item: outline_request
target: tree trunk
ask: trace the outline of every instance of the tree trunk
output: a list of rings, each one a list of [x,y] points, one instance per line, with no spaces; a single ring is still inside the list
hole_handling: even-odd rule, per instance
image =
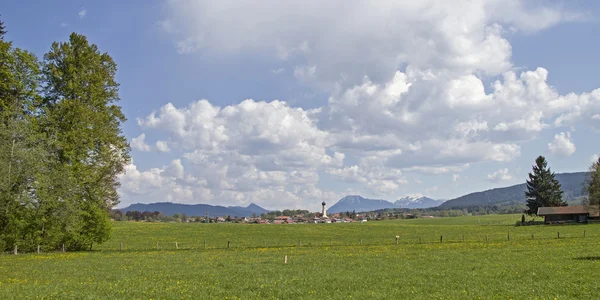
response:
[[[13,136],[11,150],[8,168],[8,189],[9,193],[12,188],[11,185],[11,174],[12,164],[14,153],[14,151],[16,140]]]

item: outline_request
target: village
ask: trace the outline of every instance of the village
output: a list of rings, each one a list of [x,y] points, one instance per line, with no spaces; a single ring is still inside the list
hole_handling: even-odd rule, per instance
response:
[[[379,212],[359,213],[352,211],[329,214],[327,214],[326,202],[322,202],[321,212],[310,212],[307,210],[294,210],[272,211],[258,215],[254,214],[251,216],[233,216],[229,215],[219,216],[210,216],[208,211],[202,216],[188,216],[184,213],[176,213],[172,215],[166,215],[158,211],[130,211],[124,212],[117,210],[112,211],[111,216],[111,221],[152,222],[169,222],[200,223],[235,223],[258,224],[290,224],[347,223],[358,222],[363,223],[369,221],[379,221],[391,218],[398,219],[429,218],[434,218],[434,216],[428,215],[417,215],[407,212],[391,214]]]

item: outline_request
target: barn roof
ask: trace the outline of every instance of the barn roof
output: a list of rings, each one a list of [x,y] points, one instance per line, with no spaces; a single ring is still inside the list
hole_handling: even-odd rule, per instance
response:
[[[589,212],[588,208],[584,206],[564,206],[562,207],[539,207],[538,210],[537,215],[540,216],[551,215],[574,214],[588,214]]]

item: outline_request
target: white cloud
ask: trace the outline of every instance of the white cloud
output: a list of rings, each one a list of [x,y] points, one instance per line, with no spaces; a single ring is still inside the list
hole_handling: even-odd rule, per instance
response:
[[[169,147],[167,142],[165,141],[160,141],[160,140],[156,142],[156,149],[161,152],[169,152],[172,150]]]
[[[460,175],[458,174],[453,174],[452,178],[454,182],[456,182],[460,179]]]
[[[342,180],[349,182],[364,184],[368,189],[371,194],[378,195],[387,195],[392,194],[398,191],[402,185],[408,184],[408,180],[403,176],[402,171],[398,169],[388,168],[384,166],[379,166],[369,163],[367,158],[362,161],[361,165],[355,165],[348,167],[327,169],[327,173]]]
[[[538,2],[487,0],[466,1],[460,5],[443,1],[381,1],[376,4],[362,1],[232,1],[210,2],[182,0],[168,2],[169,13],[159,25],[174,40],[178,53],[194,55],[259,55],[273,58],[284,67],[270,71],[277,75],[289,69],[299,83],[306,85],[315,93],[328,93],[327,102],[314,109],[290,106],[286,101],[261,102],[250,99],[223,108],[203,99],[178,108],[170,103],[136,122],[150,136],[156,132],[169,135],[169,142],[157,141],[154,148],[163,152],[183,153],[168,165],[140,171],[133,165],[129,167],[132,174],[124,177],[123,193],[134,196],[146,187],[152,192],[143,199],[174,199],[212,203],[246,204],[254,201],[273,207],[306,207],[305,203],[343,196],[342,192],[316,188],[325,184],[321,177],[334,178],[355,185],[356,190],[386,196],[407,188],[408,173],[451,174],[454,181],[459,179],[458,173],[476,163],[513,161],[520,156],[523,143],[537,138],[539,133],[551,127],[573,126],[582,122],[600,130],[600,89],[588,93],[560,95],[548,82],[548,70],[541,68],[520,72],[513,70],[512,48],[506,36],[510,34],[534,33],[575,16]],[[131,140],[133,149],[149,151],[152,147],[144,143],[145,134]],[[508,169],[502,169],[487,176],[491,180],[510,180]],[[498,77],[486,90],[485,81]]]
[[[284,72],[285,70],[285,68],[277,68],[279,69],[275,69],[271,70],[271,73],[276,74],[280,74]]]
[[[287,60],[293,55],[304,56],[309,64],[320,66],[319,79],[332,82],[338,81],[341,67],[349,82],[354,84],[364,76],[377,77],[393,73],[399,66],[408,64],[423,70],[434,68],[443,69],[453,69],[469,72],[481,71],[492,75],[507,71],[511,66],[511,46],[503,36],[506,27],[518,32],[530,33],[550,27],[563,20],[573,19],[573,14],[547,6],[525,4],[521,1],[480,0],[464,2],[460,5],[432,0],[420,1],[380,1],[376,3],[338,0],[325,2],[313,0],[300,2],[290,1],[223,1],[219,2],[184,0],[169,2],[169,19],[184,32],[174,38],[178,41],[194,40],[193,46],[182,52],[207,51],[223,55],[239,53],[270,53],[278,59]],[[226,20],[237,19],[235,26]]]
[[[433,186],[424,190],[425,194],[430,195],[435,193],[439,190],[439,186]]]
[[[590,164],[594,164],[594,163],[598,162],[598,160],[600,156],[600,155],[596,154],[595,154],[593,155],[589,158],[589,160]]]
[[[132,139],[131,144],[132,149],[144,152],[147,152],[152,150],[152,147],[145,143],[145,139],[146,135],[143,133],[137,137]]]
[[[174,26],[171,20],[167,19],[157,22],[157,24],[162,31],[170,34],[174,32]]]
[[[555,155],[564,156],[570,156],[577,150],[574,144],[571,140],[571,136],[570,132],[562,132],[554,135],[554,140],[550,143],[548,143],[548,147],[551,153]]]
[[[86,16],[87,12],[88,11],[84,8],[83,8],[78,12],[78,16],[81,20],[82,19]]]
[[[507,168],[504,168],[487,175],[488,180],[495,182],[507,181],[511,181],[514,180],[514,176],[510,174]]]

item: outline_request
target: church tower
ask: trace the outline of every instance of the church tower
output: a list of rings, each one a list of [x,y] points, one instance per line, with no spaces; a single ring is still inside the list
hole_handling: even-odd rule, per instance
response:
[[[326,212],[326,204],[323,200],[322,205],[322,217],[326,218],[327,217]]]

